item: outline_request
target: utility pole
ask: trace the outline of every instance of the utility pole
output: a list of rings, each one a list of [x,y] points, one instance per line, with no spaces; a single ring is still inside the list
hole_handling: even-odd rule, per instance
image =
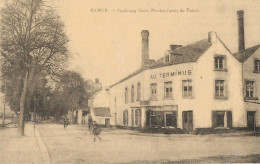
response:
[[[4,103],[3,116],[3,121],[2,125],[4,128],[5,124],[4,122],[5,120],[5,112],[6,98],[6,82],[5,84],[5,90],[4,99]]]

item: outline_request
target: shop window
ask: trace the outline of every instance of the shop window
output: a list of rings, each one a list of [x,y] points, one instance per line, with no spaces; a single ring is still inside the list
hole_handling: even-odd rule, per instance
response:
[[[255,65],[254,70],[255,73],[260,73],[260,60],[259,59],[255,59],[254,62],[254,67]]]
[[[132,85],[131,90],[131,102],[134,102],[134,85]]]
[[[212,122],[213,120],[212,124],[213,128],[231,128],[232,126],[232,112],[230,111],[213,111],[212,114]]]
[[[123,113],[123,125],[128,125],[128,110],[124,110]]]
[[[141,84],[139,82],[137,85],[137,101],[140,101],[141,95]]]
[[[171,111],[173,112],[165,112],[165,126],[177,127],[177,118],[176,111]]]
[[[135,125],[137,126],[141,126],[141,110],[139,109],[135,109]]]
[[[183,80],[183,96],[184,98],[188,98],[192,97],[192,80]]]
[[[151,94],[150,99],[153,100],[157,100],[157,84],[155,83],[153,83],[150,85],[151,89]]]
[[[158,123],[156,119],[156,112],[151,112],[150,115],[150,125],[153,126],[158,125]]]
[[[226,94],[226,89],[225,91],[226,86],[224,85],[226,85],[224,80],[216,80],[215,83],[215,98],[218,99],[227,99]]]
[[[164,85],[164,97],[167,98],[172,98],[172,82],[165,82]]]
[[[255,82],[253,81],[247,81],[245,82],[246,88],[245,86],[246,91],[246,95],[245,99],[250,100],[258,100],[258,98],[256,96],[255,86]]]
[[[215,59],[214,60],[215,70],[225,70],[225,57],[223,56],[217,56],[213,58]]]
[[[126,86],[125,91],[125,103],[128,103],[128,88]]]

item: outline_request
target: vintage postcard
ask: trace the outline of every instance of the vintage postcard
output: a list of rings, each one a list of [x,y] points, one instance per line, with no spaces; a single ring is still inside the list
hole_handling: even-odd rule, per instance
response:
[[[0,163],[52,163],[56,164],[67,163],[167,163],[260,163],[260,157],[260,8],[260,2],[254,0],[242,1],[170,0],[112,0],[108,1],[82,0],[8,0],[1,3],[0,28],[1,77],[0,130]]]

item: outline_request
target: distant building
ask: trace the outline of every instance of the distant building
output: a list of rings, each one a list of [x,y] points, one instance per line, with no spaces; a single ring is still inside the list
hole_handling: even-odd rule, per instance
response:
[[[142,63],[141,68],[107,88],[93,95],[93,106],[91,110],[95,111],[95,108],[103,107],[105,114],[108,110],[112,117],[106,117],[107,121],[111,125],[119,127],[150,129],[180,129],[185,132],[189,133],[194,132],[205,132],[214,130],[241,129],[247,128],[252,129],[259,128],[260,124],[260,103],[259,99],[260,93],[258,89],[260,88],[260,45],[245,50],[244,39],[243,11],[238,11],[239,37],[239,52],[233,54],[221,40],[215,32],[209,32],[207,38],[184,46],[178,45],[170,45],[170,49],[165,52],[163,57],[156,61],[149,59],[149,33],[146,29],[141,32],[142,42]]]

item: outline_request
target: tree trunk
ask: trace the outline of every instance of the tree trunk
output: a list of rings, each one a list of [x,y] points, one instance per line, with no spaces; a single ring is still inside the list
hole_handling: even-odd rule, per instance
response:
[[[27,70],[24,80],[23,89],[21,94],[20,101],[20,107],[19,122],[19,126],[18,131],[19,129],[19,134],[22,136],[24,136],[24,116],[25,106],[26,96],[27,90],[28,76],[28,72]]]

